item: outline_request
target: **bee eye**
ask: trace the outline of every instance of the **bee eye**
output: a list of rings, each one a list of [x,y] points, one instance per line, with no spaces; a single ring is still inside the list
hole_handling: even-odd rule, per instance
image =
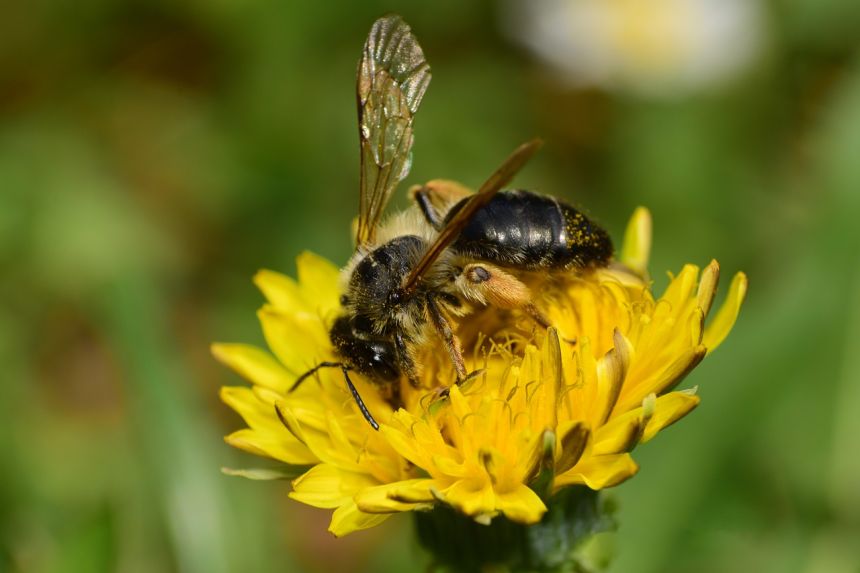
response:
[[[402,299],[402,293],[399,289],[392,291],[389,295],[389,301],[391,304],[395,304],[395,305],[400,303]]]

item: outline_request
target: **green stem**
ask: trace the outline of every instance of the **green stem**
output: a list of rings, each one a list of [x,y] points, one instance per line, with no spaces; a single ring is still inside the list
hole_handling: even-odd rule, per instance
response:
[[[511,521],[500,515],[488,525],[483,525],[447,506],[440,505],[430,512],[417,512],[415,518],[416,530],[419,541],[434,557],[434,570],[439,571],[463,573],[468,572],[524,571],[587,573],[603,571],[608,564],[611,550],[608,546],[615,523],[612,517],[613,504],[598,493],[584,487],[571,487],[563,490],[549,500],[547,512],[541,522],[528,526]]]

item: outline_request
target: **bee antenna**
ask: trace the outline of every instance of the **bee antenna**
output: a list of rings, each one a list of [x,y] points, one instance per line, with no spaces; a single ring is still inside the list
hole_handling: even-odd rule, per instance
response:
[[[300,376],[288,391],[288,393],[292,393],[308,378],[313,375],[319,370],[323,368],[337,367],[346,369],[345,365],[339,362],[334,362],[324,361],[315,366]]]
[[[341,369],[350,392],[363,416],[374,430],[379,430],[379,425],[372,416],[348,374],[350,368],[345,364],[338,362],[333,362],[325,361],[318,364],[300,376],[288,391],[288,393],[292,393],[308,378],[312,376],[319,370],[323,368],[332,368],[336,367]]]
[[[349,368],[345,365],[341,365],[342,371],[349,389],[361,412],[364,417],[374,430],[379,430],[379,425],[375,420],[369,411],[349,376],[348,373]]]

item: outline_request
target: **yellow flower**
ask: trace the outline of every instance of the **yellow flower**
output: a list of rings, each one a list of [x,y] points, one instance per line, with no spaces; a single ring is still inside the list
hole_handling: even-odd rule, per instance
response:
[[[558,279],[541,291],[539,303],[555,328],[542,333],[516,314],[501,320],[499,313],[489,312],[463,319],[459,330],[470,369],[481,374],[442,393],[453,378],[443,352],[429,346],[421,358],[423,387],[401,386],[403,408],[394,411],[373,383],[356,375],[353,382],[381,427],[376,432],[359,412],[338,370],[321,371],[296,391],[287,393],[298,376],[322,360],[336,360],[326,332],[339,312],[338,270],[324,259],[305,253],[298,258],[298,281],[264,270],[254,278],[268,301],[258,313],[271,353],[242,344],[214,344],[214,355],[252,383],[253,387],[223,387],[221,398],[244,418],[249,427],[226,436],[227,443],[252,453],[309,469],[294,481],[291,497],[312,506],[335,509],[329,531],[339,535],[376,525],[395,512],[428,509],[443,502],[483,523],[500,514],[520,523],[539,522],[554,491],[577,483],[596,490],[616,485],[637,473],[630,451],[691,411],[700,402],[694,390],[672,390],[728,334],[738,314],[747,287],[744,274],[735,275],[725,302],[706,327],[705,322],[715,294],[719,269],[715,261],[702,270],[687,264],[657,300],[650,291],[645,269],[650,248],[650,214],[640,207],[630,221],[618,262],[604,269]]]

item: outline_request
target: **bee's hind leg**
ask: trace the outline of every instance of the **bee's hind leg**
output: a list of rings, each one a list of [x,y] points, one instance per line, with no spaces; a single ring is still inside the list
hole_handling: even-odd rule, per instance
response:
[[[553,326],[549,320],[537,307],[534,303],[531,291],[528,286],[513,275],[497,267],[482,262],[465,265],[461,274],[457,280],[462,291],[470,298],[503,309],[521,309],[540,326],[545,329]],[[575,343],[575,340],[564,339],[568,342]]]

